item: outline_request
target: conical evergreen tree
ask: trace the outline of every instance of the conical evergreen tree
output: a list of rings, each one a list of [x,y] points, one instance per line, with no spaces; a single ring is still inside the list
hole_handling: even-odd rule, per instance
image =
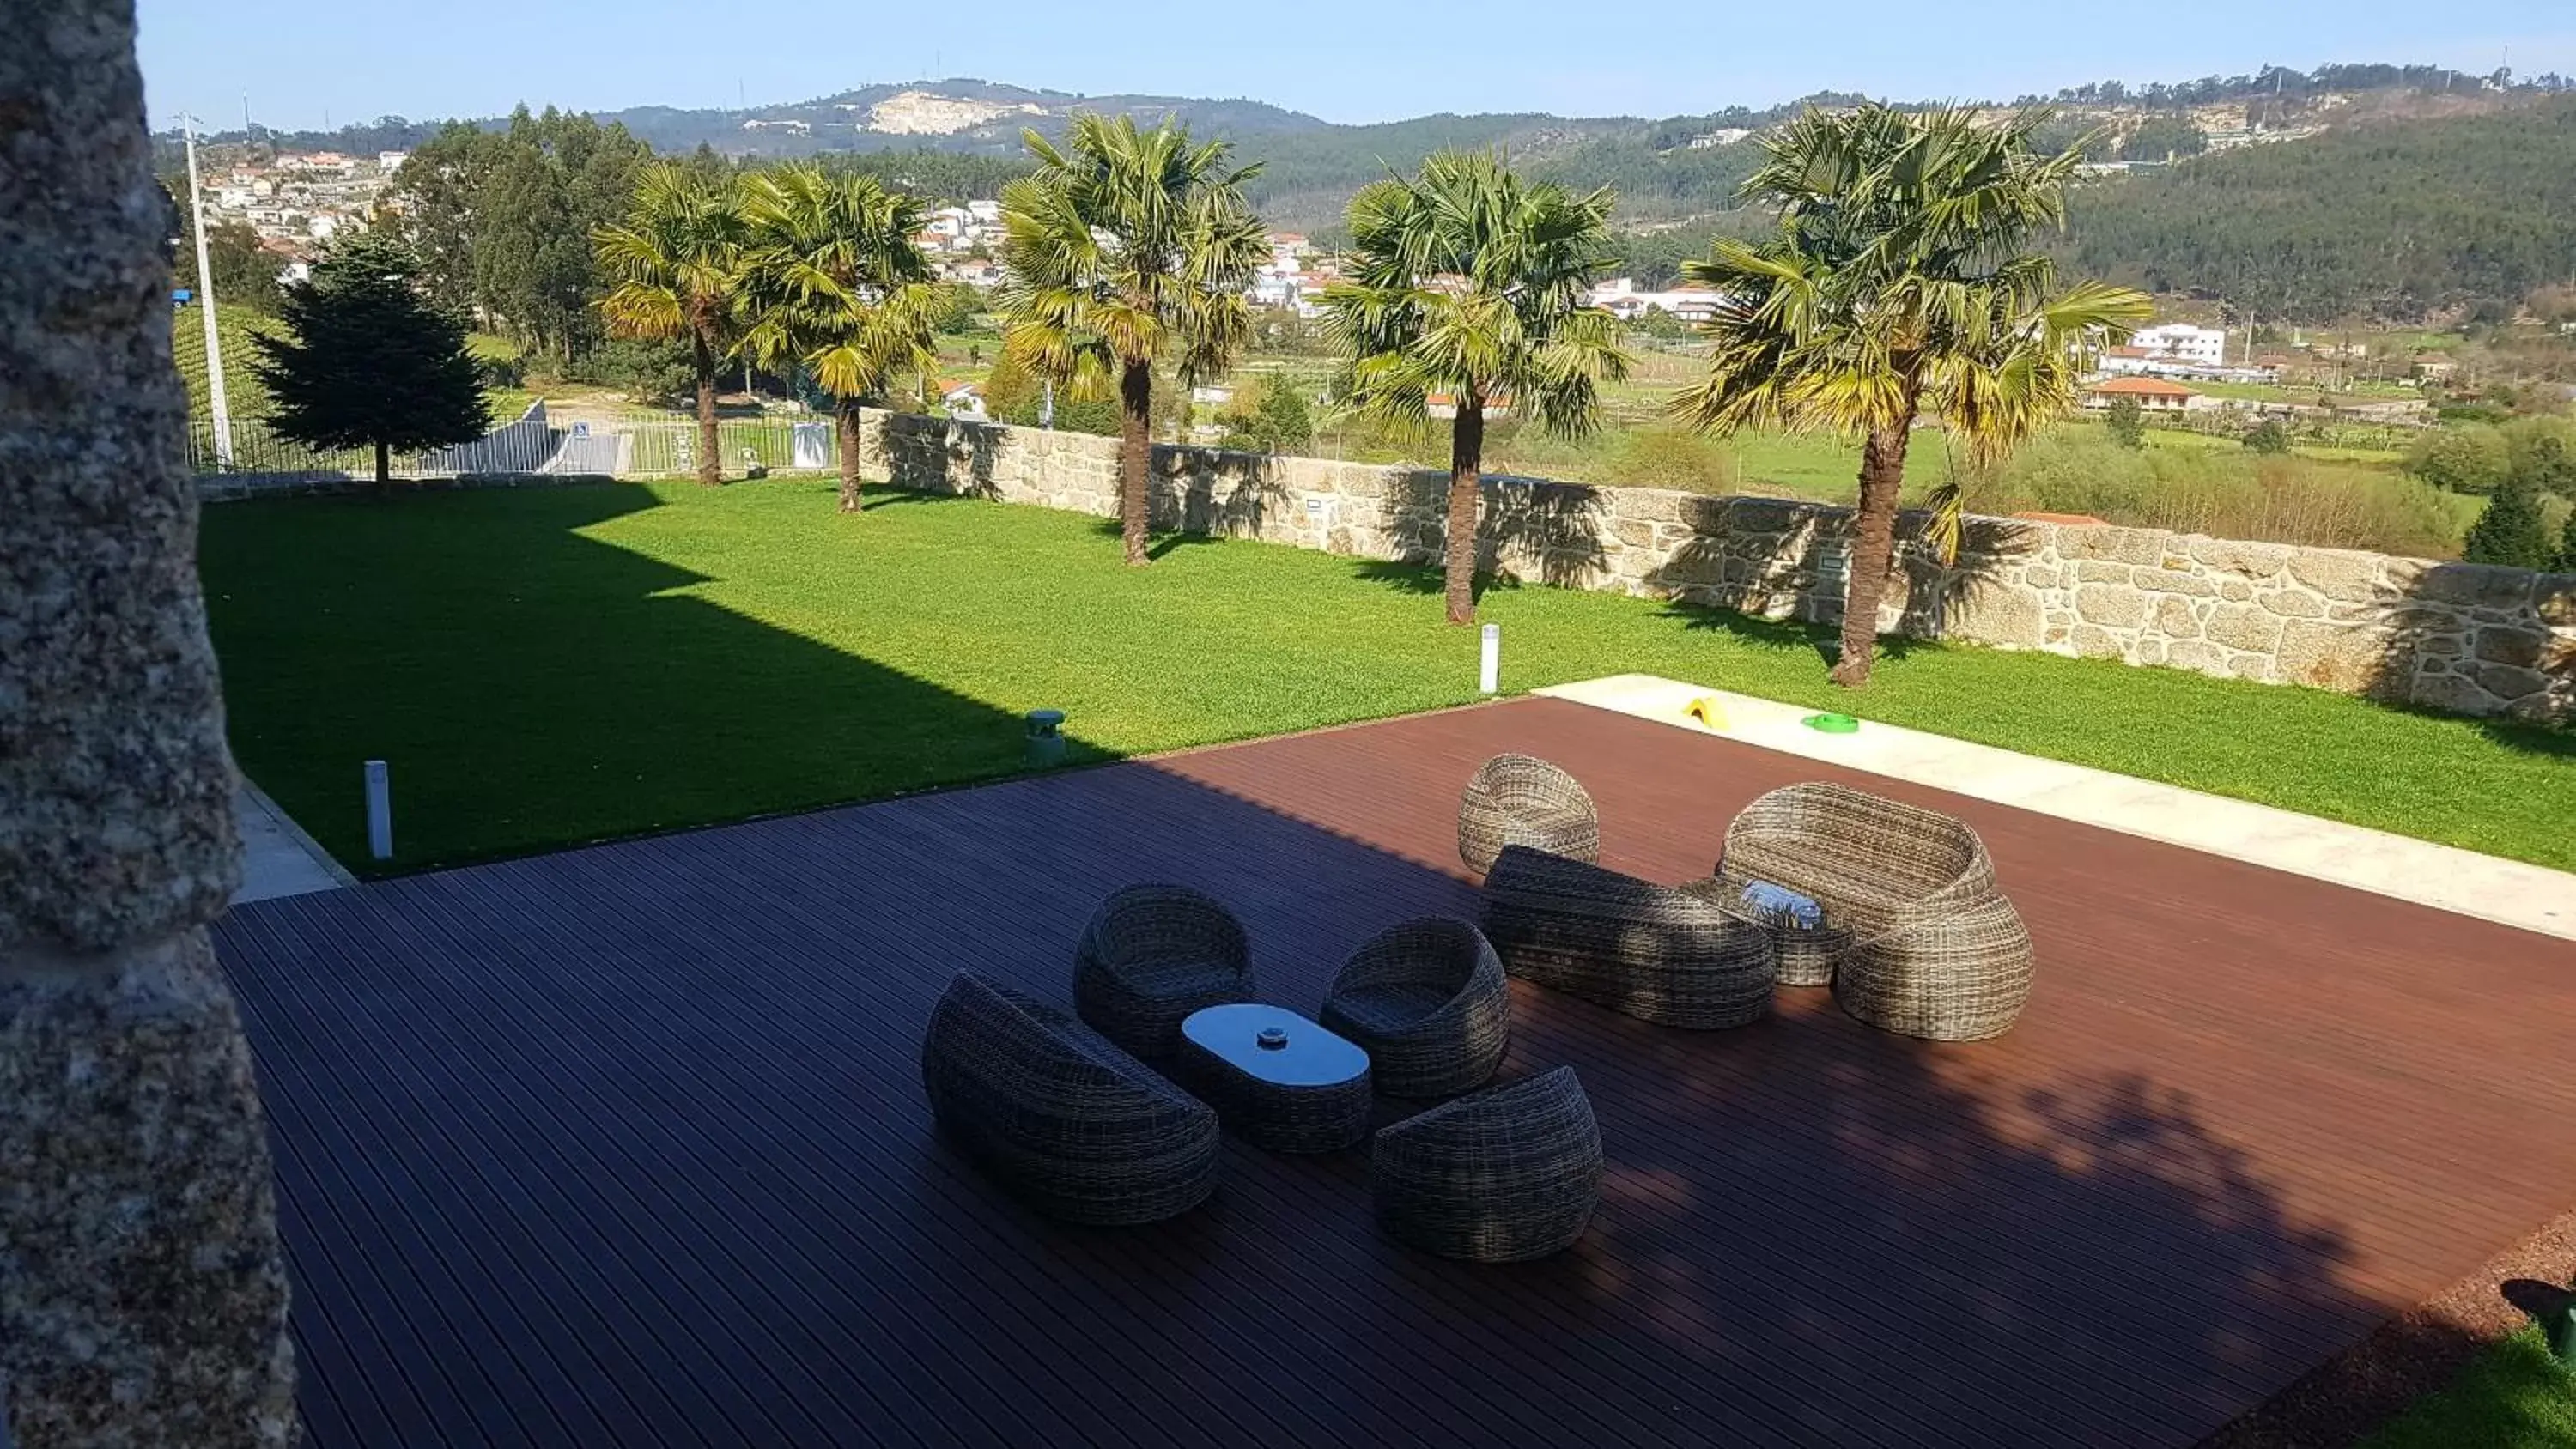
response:
[[[2509,476],[2499,488],[2468,533],[2463,555],[2467,562],[2543,570],[2553,563],[2553,551],[2547,538],[2536,488],[2520,476]]]
[[[262,357],[254,364],[276,405],[271,424],[284,436],[315,447],[374,447],[377,485],[389,481],[389,452],[463,444],[483,436],[491,420],[461,319],[431,303],[414,285],[417,263],[407,247],[391,237],[368,231],[334,247],[306,282],[287,288],[280,308],[287,335],[255,339]]]

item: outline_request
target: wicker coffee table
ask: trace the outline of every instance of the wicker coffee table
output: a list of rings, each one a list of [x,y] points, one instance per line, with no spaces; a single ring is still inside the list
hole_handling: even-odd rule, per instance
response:
[[[1223,1126],[1259,1146],[1279,1152],[1324,1152],[1352,1146],[1367,1135],[1372,1098],[1368,1056],[1360,1047],[1293,1011],[1258,1003],[1233,1003],[1202,1008],[1183,1021],[1176,1073],[1192,1092],[1215,1109]]]

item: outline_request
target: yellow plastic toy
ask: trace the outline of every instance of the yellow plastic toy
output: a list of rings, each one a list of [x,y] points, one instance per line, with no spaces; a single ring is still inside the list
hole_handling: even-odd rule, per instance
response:
[[[1691,700],[1684,711],[1686,717],[1696,720],[1711,731],[1724,731],[1728,726],[1719,699],[1715,696],[1700,696]]]

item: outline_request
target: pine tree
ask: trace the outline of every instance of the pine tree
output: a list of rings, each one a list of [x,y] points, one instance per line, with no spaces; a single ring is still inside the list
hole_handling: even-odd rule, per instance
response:
[[[281,435],[312,446],[331,448],[373,446],[378,487],[389,482],[389,452],[463,444],[483,436],[491,420],[461,319],[429,302],[415,287],[416,259],[396,238],[368,231],[335,246],[307,281],[286,289],[281,307],[286,336],[256,338],[261,357],[254,365],[275,403],[272,424]]]
[[[2546,536],[2537,493],[2527,480],[2517,476],[2506,479],[2467,534],[2463,556],[2467,562],[2542,570],[2552,563],[2552,550]]]

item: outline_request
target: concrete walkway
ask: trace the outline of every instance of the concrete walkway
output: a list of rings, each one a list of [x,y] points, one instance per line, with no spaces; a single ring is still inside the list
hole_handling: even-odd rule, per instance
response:
[[[1717,700],[1724,738],[2156,840],[2557,937],[2576,940],[2576,875],[2360,827],[1865,720],[1855,734],[1830,735],[1802,725],[1812,710],[1647,675],[1622,675],[1542,689],[1538,693],[1693,730],[1706,728],[1684,713],[1693,699]]]
[[[237,787],[235,811],[244,850],[242,882],[232,897],[232,904],[336,889],[357,883],[353,878],[261,791],[244,776]]]

